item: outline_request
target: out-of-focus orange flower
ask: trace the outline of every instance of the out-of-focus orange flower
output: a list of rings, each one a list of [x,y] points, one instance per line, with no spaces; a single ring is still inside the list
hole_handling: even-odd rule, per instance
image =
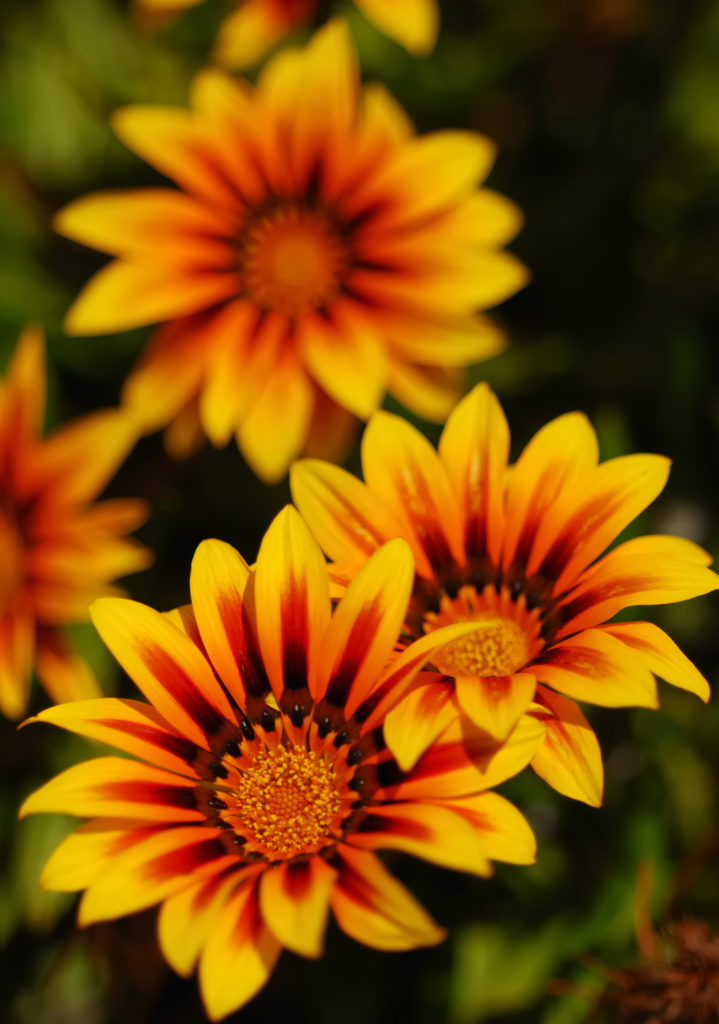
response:
[[[454,718],[410,772],[402,772],[385,745],[381,726],[431,654],[467,631],[467,625],[450,626],[418,640],[397,657],[395,647],[411,593],[414,568],[410,550],[402,540],[392,541],[371,557],[333,610],[326,561],[295,509],[287,508],[277,517],[264,538],[253,570],[229,544],[205,540],[193,559],[190,583],[192,605],[166,615],[127,600],[105,599],[93,605],[93,619],[103,639],[151,703],[107,698],[52,707],[36,717],[125,751],[134,757],[103,757],[71,767],[28,798],[21,813],[58,812],[93,818],[60,845],[44,869],[42,885],[55,890],[85,890],[79,909],[80,924],[114,918],[162,902],[158,935],[165,957],[180,974],[189,975],[198,961],[200,986],[209,1017],[216,1020],[246,1002],[267,980],[283,947],[310,958],[320,956],[330,908],[341,928],[356,940],[382,950],[403,950],[440,942],[444,933],[382,864],[375,851],[385,849],[409,853],[448,868],[487,876],[493,859],[526,865],[534,860],[535,840],[524,818],[507,800],[487,790],[523,768],[542,739],[542,728],[528,718],[501,744]]]
[[[676,602],[718,589],[719,577],[707,567],[712,558],[690,541],[670,536],[644,536],[629,540],[600,557],[611,541],[663,490],[670,461],[657,455],[637,454],[598,463],[597,439],[588,420],[578,412],[559,417],[537,433],[512,467],[508,463],[510,432],[500,404],[486,385],[479,385],[452,411],[436,451],[420,433],[399,417],[382,412],[373,417],[364,434],[362,450],[364,484],[340,468],[313,460],[295,464],[291,476],[294,501],[331,559],[336,580],[349,580],[373,550],[392,537],[404,537],[412,548],[418,572],[406,627],[410,639],[452,622],[474,621],[479,629],[446,649],[434,662],[443,674],[395,711],[387,741],[405,766],[411,763],[451,710],[454,696],[474,724],[501,739],[527,711],[546,723],[546,738],[532,765],[558,791],[593,804],[602,802],[602,765],[596,738],[572,698],[603,706],[658,706],[655,674],[707,701],[710,691],[705,679],[664,632],[649,622],[610,622],[612,616],[630,606]]]
[[[147,517],[145,503],[135,500],[111,500],[91,504],[136,440],[137,430],[126,415],[117,411],[102,411],[64,425],[45,440],[41,437],[44,414],[45,365],[41,331],[30,327],[22,335],[4,380],[0,380],[0,711],[9,717],[18,718],[26,709],[33,668],[54,702],[87,697],[99,692],[89,667],[68,645],[62,633],[62,625],[88,619],[88,604],[102,594],[112,593],[111,580],[147,566],[149,551],[125,536]]]
[[[332,445],[345,433],[349,414],[366,419],[389,391],[421,416],[442,420],[456,399],[458,368],[497,352],[504,342],[500,331],[476,311],[502,301],[526,282],[524,266],[499,248],[518,230],[521,215],[510,201],[478,185],[495,158],[492,142],[471,132],[447,131],[416,138],[403,112],[379,85],[362,88],[346,27],[337,21],[322,30],[304,50],[283,51],[267,66],[256,89],[212,71],[199,74],[192,89],[192,110],[142,106],[121,110],[114,118],[115,131],[134,150],[175,180],[184,191],[158,188],[95,194],[75,201],[57,216],[60,232],[118,257],[92,278],[69,312],[66,327],[71,334],[96,334],[166,320],[127,382],[123,397],[150,430],[171,423],[170,449],[187,450],[204,432],[215,446],[225,445],[234,434],[247,460],[265,481],[279,479],[304,445]]]
[[[266,52],[289,33],[309,23],[317,11],[317,0],[240,0],[236,10],[226,17],[220,28],[213,55],[219,63],[232,68],[243,68],[262,58]],[[436,0],[355,0],[356,5],[368,19],[382,31],[415,55],[421,56],[430,52],[436,41],[439,25],[439,8]],[[156,16],[170,16],[186,8],[197,5],[204,0],[136,0],[139,7]]]

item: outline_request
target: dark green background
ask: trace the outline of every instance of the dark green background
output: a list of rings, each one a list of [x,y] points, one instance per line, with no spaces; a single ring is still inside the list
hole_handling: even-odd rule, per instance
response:
[[[495,138],[500,155],[488,183],[522,205],[527,225],[511,248],[532,268],[532,284],[496,312],[512,339],[507,353],[471,371],[467,380],[489,379],[507,408],[516,453],[542,423],[568,409],[585,409],[599,431],[603,458],[640,450],[665,453],[675,461],[667,490],[640,522],[642,530],[685,534],[719,554],[717,332],[719,321],[719,7],[694,0],[445,0],[440,43],[430,59],[415,61],[350,11],[365,75],[385,81],[422,129],[471,126]],[[588,955],[613,968],[638,961],[631,916],[637,869],[642,860],[655,864],[654,920],[693,913],[717,924],[719,711],[662,684],[660,712],[588,709],[603,748],[607,773],[605,806],[596,811],[559,797],[528,772],[502,789],[528,814],[540,841],[536,866],[498,867],[495,879],[479,881],[396,856],[390,864],[450,931],[448,942],[433,950],[393,955],[367,950],[330,928],[325,959],[313,964],[286,953],[266,990],[238,1015],[239,1021],[374,1022],[569,1024],[586,1018],[591,1001],[546,994],[550,979],[563,977],[599,990],[605,981],[599,967],[586,967]],[[210,0],[155,36],[134,28],[125,5],[113,0],[4,0],[0,14],[0,341],[5,358],[25,322],[41,322],[49,333],[50,425],[118,400],[120,386],[149,333],[140,331],[95,339],[65,339],[59,326],[66,307],[103,258],[52,235],[49,218],[63,203],[94,188],[153,183],[158,177],[111,137],[106,116],[126,102],[184,102],[191,73],[203,65],[224,4]],[[86,755],[90,746],[42,726],[21,733],[5,721],[0,724],[0,849],[4,865],[0,902],[0,1005],[11,1024],[190,1024],[204,1020],[194,980],[182,982],[165,967],[154,945],[152,912],[78,933],[71,899],[41,893],[36,882],[42,863],[69,823],[42,817],[14,824],[19,798],[58,769]],[[126,581],[130,595],[162,609],[187,601],[190,555],[207,535],[231,541],[251,561],[271,516],[289,499],[286,485],[263,487],[234,450],[204,450],[184,465],[168,461],[156,436],[140,443],[110,488],[112,494],[146,496],[154,514],[139,536],[157,553],[153,568]],[[672,634],[713,683],[719,682],[716,599],[708,598],[647,613]],[[110,691],[130,693],[88,626],[76,636]]]

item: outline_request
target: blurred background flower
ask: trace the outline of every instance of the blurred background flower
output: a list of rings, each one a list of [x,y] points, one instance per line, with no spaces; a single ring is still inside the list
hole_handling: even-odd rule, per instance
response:
[[[532,283],[492,314],[512,340],[506,351],[472,371],[472,380],[487,379],[498,393],[519,444],[560,413],[581,408],[596,426],[603,460],[635,450],[665,454],[674,461],[668,487],[636,525],[637,531],[677,533],[719,555],[719,260],[719,129],[717,120],[719,12],[709,0],[659,4],[638,0],[518,0],[442,0],[440,37],[431,55],[419,62],[361,17],[354,4],[337,5],[348,17],[366,78],[382,80],[422,132],[449,128],[474,129],[497,141],[499,153],[487,185],[518,202],[526,225],[511,248],[532,271]],[[271,1020],[391,1024],[399,1019],[457,1024],[571,1024],[587,1017],[590,1001],[547,994],[550,979],[597,980],[580,959],[589,951],[611,967],[628,968],[637,957],[632,910],[637,863],[648,855],[657,865],[651,917],[665,920],[673,882],[703,847],[718,817],[718,706],[660,686],[662,712],[589,710],[607,762],[604,806],[599,810],[562,800],[527,772],[501,788],[529,817],[540,842],[535,866],[499,870],[490,885],[448,873],[396,855],[387,862],[450,934],[442,946],[390,957],[364,948],[333,930],[324,960],[316,964],[287,955],[269,987],[239,1014],[242,1024]],[[119,400],[120,387],[148,339],[144,329],[93,339],[66,339],[59,328],[64,311],[105,259],[52,235],[49,224],[56,210],[85,191],[162,183],[112,135],[107,117],[127,103],[187,104],[191,75],[205,65],[220,23],[232,6],[209,2],[192,7],[159,31],[143,33],[124,0],[5,0],[1,9],[2,63],[0,72],[0,333],[5,363],[25,321],[42,321],[48,330],[48,418],[50,426]],[[20,798],[55,772],[89,754],[86,742],[37,729],[30,741],[5,721],[0,749],[3,879],[0,894],[0,981],[5,1015],[13,1024],[151,1022],[195,1023],[204,1019],[194,983],[176,980],[158,953],[151,913],[77,932],[72,909],[38,888],[38,872],[66,826],[44,815],[15,824]],[[187,600],[186,566],[199,540],[212,535],[234,543],[250,561],[272,516],[290,497],[286,483],[263,488],[233,449],[204,449],[183,465],[168,460],[157,437],[148,437],[132,453],[108,493],[146,497],[154,513],[139,535],[156,553],[155,565],[125,584],[133,596],[158,608],[174,607]],[[719,679],[716,600],[710,597],[651,613],[715,686]],[[679,912],[716,924],[719,906],[716,872],[704,872],[685,891]],[[107,689],[130,695],[94,634],[82,629],[75,639]],[[415,420],[434,443],[439,431]],[[360,469],[356,447],[347,466]]]

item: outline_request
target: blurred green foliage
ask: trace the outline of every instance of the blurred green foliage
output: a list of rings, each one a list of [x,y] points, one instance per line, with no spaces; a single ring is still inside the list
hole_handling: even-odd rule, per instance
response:
[[[543,422],[570,408],[586,409],[598,429],[604,458],[639,449],[667,453],[675,464],[666,492],[642,520],[641,529],[688,535],[719,555],[719,347],[719,11],[714,3],[695,0],[444,0],[441,42],[428,60],[416,62],[347,7],[365,74],[386,81],[421,129],[467,126],[496,139],[500,155],[489,183],[521,204],[527,225],[512,248],[532,267],[533,283],[495,313],[512,338],[507,353],[470,371],[469,380],[489,379],[506,406],[517,451]],[[538,863],[530,868],[500,867],[491,881],[466,878],[402,858],[391,858],[397,870],[451,934],[438,949],[388,956],[358,946],[332,928],[324,961],[310,964],[287,954],[266,990],[236,1019],[355,1024],[395,1022],[571,1024],[585,1019],[605,977],[586,957],[609,967],[636,962],[633,913],[639,863],[655,864],[652,912],[655,922],[684,912],[719,920],[717,769],[719,765],[719,710],[663,686],[660,712],[589,710],[606,756],[606,798],[601,811],[571,804],[528,773],[503,788],[531,818],[539,839]],[[66,201],[94,188],[151,183],[158,177],[113,139],[106,119],[114,107],[129,102],[184,102],[192,72],[203,65],[226,4],[211,0],[152,33],[118,0],[4,0],[0,20],[0,363],[26,321],[43,322],[49,336],[50,424],[118,400],[120,384],[146,340],[145,330],[98,339],[66,339],[59,328],[64,309],[102,258],[52,235],[52,213]],[[36,884],[42,862],[68,823],[43,817],[15,825],[16,807],[25,793],[90,748],[40,725],[19,733],[3,721],[0,749],[0,847],[4,868],[0,900],[2,1018],[16,1024],[109,1024],[202,1021],[196,983],[177,980],[156,952],[152,913],[77,933],[68,897],[42,894]],[[154,514],[140,536],[157,553],[154,567],[126,582],[131,595],[162,609],[187,601],[189,561],[199,539],[217,535],[236,545],[250,561],[271,517],[288,499],[287,486],[261,487],[234,450],[204,450],[183,466],[168,461],[156,437],[141,442],[109,489],[112,494],[147,496]],[[717,602],[707,598],[652,613],[716,685],[719,681]],[[110,692],[131,693],[90,629],[82,627],[77,638]]]

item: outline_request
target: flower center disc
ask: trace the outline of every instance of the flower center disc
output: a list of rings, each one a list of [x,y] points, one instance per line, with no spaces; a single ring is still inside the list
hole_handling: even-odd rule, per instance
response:
[[[497,593],[492,586],[479,595],[473,587],[461,587],[456,598],[442,597],[439,612],[428,612],[424,617],[425,633],[456,622],[472,622],[477,624],[477,630],[449,644],[433,658],[434,665],[447,675],[492,677],[510,675],[525,666],[537,652],[537,612],[527,612],[523,597],[517,603],[510,601],[506,592]]]
[[[436,666],[447,675],[476,676],[492,677],[512,674],[528,661],[529,648],[524,631],[516,622],[506,619],[488,617],[477,621],[477,631],[455,641],[442,650],[434,659]]]
[[[226,814],[226,822],[247,838],[247,847],[269,855],[288,857],[317,851],[327,844],[329,833],[341,803],[334,767],[321,756],[302,747],[279,747],[273,749],[263,748],[254,756],[251,766],[243,771],[239,785],[233,791],[235,801]]]
[[[23,579],[23,546],[22,539],[12,516],[0,507],[0,615],[10,610]]]
[[[320,211],[285,208],[259,219],[249,227],[245,243],[243,270],[246,292],[258,307],[296,316],[329,305],[337,296],[348,262],[347,250],[328,217]]]

